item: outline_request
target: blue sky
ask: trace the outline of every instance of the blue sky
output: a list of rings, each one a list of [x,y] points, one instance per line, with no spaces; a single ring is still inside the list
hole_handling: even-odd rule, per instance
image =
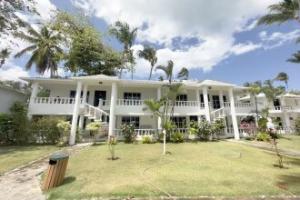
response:
[[[181,0],[174,1],[168,0],[161,1],[157,0],[150,1],[140,0],[62,0],[51,0],[46,5],[46,0],[42,4],[41,8],[53,7],[75,13],[79,10],[88,14],[92,24],[103,33],[103,40],[117,50],[121,50],[121,45],[114,39],[107,35],[108,25],[117,20],[127,21],[132,26],[140,28],[137,39],[133,49],[137,50],[142,49],[142,44],[151,44],[158,49],[159,64],[164,64],[171,58],[175,63],[175,72],[182,67],[190,68],[190,79],[214,79],[239,84],[249,81],[264,80],[274,78],[281,70],[289,74],[289,89],[300,89],[300,65],[286,62],[293,52],[300,50],[299,45],[293,40],[300,35],[299,28],[300,24],[292,22],[280,25],[254,27],[253,25],[258,17],[267,12],[267,6],[278,1],[274,0],[249,0],[245,1],[231,0],[231,5],[215,0],[210,1],[194,0],[185,1]],[[145,60],[137,59],[137,68],[135,74],[135,79],[145,79],[148,75],[149,64]],[[16,66],[22,67],[28,57],[22,58],[11,62]],[[29,74],[34,77],[35,73],[32,69]],[[159,76],[156,72],[155,77]]]

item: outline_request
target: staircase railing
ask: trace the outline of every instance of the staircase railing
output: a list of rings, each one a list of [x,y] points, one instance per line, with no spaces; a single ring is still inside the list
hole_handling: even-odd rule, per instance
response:
[[[93,106],[87,103],[85,103],[84,111],[84,115],[91,119],[95,119],[93,120],[103,122],[108,122],[108,120],[109,114],[106,112],[102,110],[98,107]]]
[[[211,117],[212,121],[216,120],[217,119],[224,118],[225,116],[225,111],[224,107],[219,109],[218,109],[211,112]]]

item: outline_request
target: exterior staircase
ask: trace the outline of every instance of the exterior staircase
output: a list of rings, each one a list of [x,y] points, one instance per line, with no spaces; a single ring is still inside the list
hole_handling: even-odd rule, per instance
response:
[[[85,117],[88,117],[88,119],[91,119],[97,122],[100,122],[107,125],[108,121],[109,114],[103,110],[98,107],[90,105],[91,104],[86,103],[84,106],[83,111]]]
[[[223,107],[216,110],[214,110],[210,113],[211,115],[211,120],[212,122],[217,120],[220,119],[224,119],[226,116],[225,107]]]

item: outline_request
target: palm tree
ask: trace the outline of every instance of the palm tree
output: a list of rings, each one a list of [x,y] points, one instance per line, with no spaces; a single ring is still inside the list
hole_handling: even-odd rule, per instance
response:
[[[298,52],[293,54],[292,57],[287,60],[287,61],[295,63],[300,63],[300,51],[298,51]]]
[[[289,75],[288,77],[287,73],[283,72],[281,72],[276,76],[275,80],[279,81],[283,81],[284,82],[286,86],[286,91],[288,89],[288,85]]]
[[[4,50],[3,48],[0,52],[0,68],[4,65],[6,60],[10,55],[11,52],[6,48]]]
[[[172,60],[169,60],[167,65],[166,66],[160,65],[156,67],[156,70],[162,70],[165,74],[166,78],[169,82],[170,85],[172,82],[173,76],[173,72],[174,64]]]
[[[148,61],[149,61],[149,62],[151,66],[150,72],[148,80],[151,80],[152,74],[153,69],[155,65],[157,62],[156,50],[154,48],[147,46],[145,47],[144,48],[144,49],[139,51],[138,56],[139,54],[139,57],[143,58]]]
[[[187,80],[189,76],[189,72],[187,68],[183,67],[180,71],[177,76],[177,78]]]
[[[269,13],[265,15],[258,20],[258,25],[265,24],[269,25],[275,23],[281,24],[282,23],[291,20],[298,20],[296,21],[300,22],[299,12],[299,0],[284,0],[276,4],[274,4],[269,6]]]
[[[111,26],[109,30],[110,34],[114,35],[123,45],[123,54],[125,62],[127,62],[131,64],[131,69],[130,69],[132,74],[131,75],[133,80],[133,74],[134,68],[133,70],[134,58],[131,48],[136,38],[137,32],[138,29],[136,28],[131,29],[128,23],[119,21],[118,21],[112,26]],[[122,67],[121,66],[120,73],[120,79],[122,76],[122,72],[124,68]]]
[[[37,72],[43,75],[45,71],[50,70],[50,77],[54,77],[57,73],[58,63],[61,58],[62,58],[63,52],[62,48],[58,45],[63,41],[63,39],[60,34],[56,34],[54,31],[47,29],[49,28],[45,26],[40,29],[39,33],[31,27],[28,30],[29,35],[22,32],[16,33],[16,36],[30,43],[31,45],[22,50],[15,55],[16,58],[21,56],[28,52],[32,52],[31,56],[25,66],[27,70],[31,69],[32,65],[35,64]]]
[[[251,83],[245,83],[244,86],[249,87],[249,89],[250,95],[254,97],[255,106],[256,120],[256,125],[257,125],[259,117],[258,114],[258,109],[257,96],[261,91],[261,84],[258,80],[257,82]]]

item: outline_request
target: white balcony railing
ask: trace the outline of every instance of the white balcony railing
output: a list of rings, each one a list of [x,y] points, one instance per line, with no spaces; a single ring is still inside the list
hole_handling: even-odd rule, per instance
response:
[[[144,105],[144,100],[140,100],[124,99],[117,99],[117,105],[122,106],[140,106]],[[199,101],[176,101],[174,106],[177,107],[199,107],[204,108],[204,103],[200,103]]]
[[[36,104],[74,104],[75,102],[75,98],[63,97],[35,97],[33,103]],[[82,99],[80,99],[80,103],[82,103]]]

